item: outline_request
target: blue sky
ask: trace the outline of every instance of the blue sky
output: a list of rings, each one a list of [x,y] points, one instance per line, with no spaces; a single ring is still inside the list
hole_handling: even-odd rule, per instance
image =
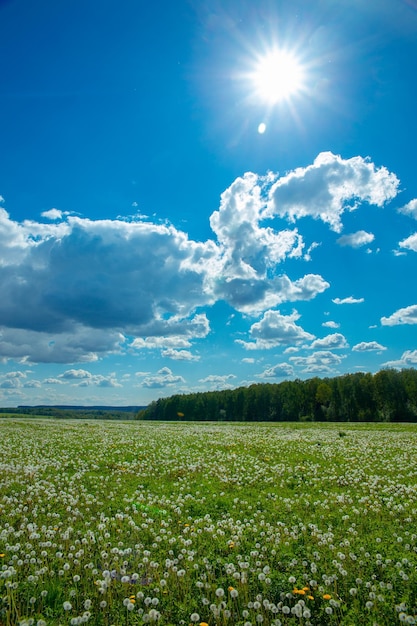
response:
[[[417,2],[413,0],[228,0],[142,2],[138,0],[0,0],[0,198],[0,405],[37,404],[82,404],[143,405],[161,396],[293,379],[417,365],[417,188],[414,156],[417,134],[415,69],[417,65]],[[265,77],[267,61],[274,71]]]

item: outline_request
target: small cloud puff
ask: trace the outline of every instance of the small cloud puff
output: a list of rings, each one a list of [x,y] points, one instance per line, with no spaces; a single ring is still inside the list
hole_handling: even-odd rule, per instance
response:
[[[399,208],[398,211],[403,214],[408,215],[413,218],[417,220],[417,199],[412,199],[412,200],[402,207]]]
[[[343,349],[349,347],[345,337],[340,333],[333,333],[321,339],[317,339],[310,345],[311,349]]]
[[[334,367],[340,364],[345,357],[333,354],[331,351],[318,351],[307,357],[296,356],[288,358],[295,366],[304,368],[302,370],[303,373],[312,374],[320,373],[329,374],[334,374],[338,371]]]
[[[374,234],[361,230],[354,233],[348,234],[341,237],[337,239],[337,243],[342,246],[348,246],[356,248],[366,245],[372,242],[375,238]]]
[[[417,305],[413,305],[403,308],[401,308],[388,317],[381,317],[381,324],[385,326],[391,326],[408,324],[411,325],[417,324]]]
[[[272,367],[266,369],[263,373],[258,376],[260,378],[281,378],[289,376],[294,376],[294,369],[291,364],[283,362]]]
[[[364,302],[364,298],[355,298],[352,296],[350,296],[342,299],[340,298],[336,298],[332,299],[332,302],[338,305],[347,304],[353,304],[362,303]]]
[[[232,388],[234,386],[228,382],[236,378],[236,376],[232,374],[228,374],[226,375],[210,375],[202,379],[199,379],[199,382],[203,383],[206,385],[208,384],[212,389],[219,390]]]
[[[143,387],[153,389],[159,388],[170,387],[175,385],[179,383],[185,383],[185,379],[181,376],[175,376],[169,367],[163,367],[158,371],[156,375],[152,376],[147,376],[141,383]]]
[[[63,215],[62,211],[59,210],[55,208],[52,208],[52,209],[42,212],[41,215],[43,217],[53,221],[57,220],[62,219]]]
[[[323,322],[321,326],[331,328],[335,329],[340,327],[340,324],[334,321],[328,320],[330,321]]]
[[[197,355],[193,355],[190,351],[186,350],[176,350],[172,348],[169,348],[161,351],[161,356],[174,360],[191,361],[197,361],[201,358]]]
[[[398,243],[401,248],[404,248],[417,252],[417,233],[414,233],[408,237]],[[396,256],[400,256],[404,254],[399,251],[395,251]]]
[[[382,345],[375,341],[370,341],[372,342],[361,342],[352,347],[352,351],[362,352],[377,351],[383,351],[387,349],[386,347]]]
[[[282,345],[295,344],[314,339],[314,335],[305,331],[295,323],[300,317],[297,311],[293,311],[292,315],[281,315],[279,311],[271,310],[265,312],[261,320],[251,325],[250,334],[255,341],[247,342],[240,340],[235,340],[247,350],[264,349],[270,349]]]
[[[384,367],[388,367],[400,369],[404,368],[415,367],[417,363],[417,350],[408,350],[403,353],[401,358],[399,360],[395,360],[389,361],[383,364]]]

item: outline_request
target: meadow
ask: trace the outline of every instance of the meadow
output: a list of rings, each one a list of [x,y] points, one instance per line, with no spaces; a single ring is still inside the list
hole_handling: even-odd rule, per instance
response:
[[[106,626],[154,624],[164,626],[347,625],[391,626],[398,623],[415,624],[417,619],[417,424],[259,424],[68,421],[4,418],[0,422],[0,625],[32,626],[89,624]]]

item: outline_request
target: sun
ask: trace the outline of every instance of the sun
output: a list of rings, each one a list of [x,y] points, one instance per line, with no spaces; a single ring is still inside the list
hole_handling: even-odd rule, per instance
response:
[[[251,78],[257,97],[270,105],[289,99],[303,89],[305,74],[302,64],[291,52],[285,50],[275,49],[261,57],[257,61],[251,74]]]

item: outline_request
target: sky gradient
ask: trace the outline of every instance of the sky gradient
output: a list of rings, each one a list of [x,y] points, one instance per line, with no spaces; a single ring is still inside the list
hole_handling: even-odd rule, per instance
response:
[[[31,404],[144,405],[161,396],[291,379],[417,366],[417,187],[414,156],[417,136],[415,69],[417,65],[417,2],[413,0],[259,0],[144,2],[137,0],[0,0],[0,196],[0,406]],[[293,56],[303,77],[294,90],[273,101],[260,86],[259,65],[274,49]]]

